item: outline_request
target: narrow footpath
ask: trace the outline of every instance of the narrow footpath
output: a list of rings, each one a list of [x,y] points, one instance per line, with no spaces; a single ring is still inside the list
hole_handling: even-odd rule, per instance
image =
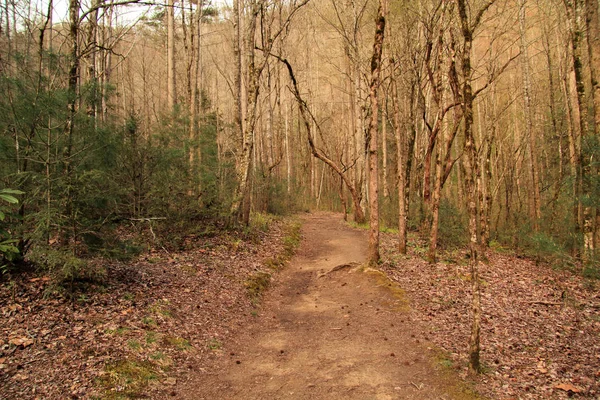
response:
[[[367,242],[366,232],[346,226],[338,214],[321,213],[305,216],[301,247],[286,269],[278,275],[271,289],[266,293],[255,322],[233,342],[225,345],[214,366],[205,369],[186,383],[179,396],[188,399],[329,399],[448,399],[455,398],[447,388],[448,373],[443,373],[432,363],[432,352],[419,339],[418,328],[412,324],[401,290],[393,285],[382,274],[358,267],[365,261]]]

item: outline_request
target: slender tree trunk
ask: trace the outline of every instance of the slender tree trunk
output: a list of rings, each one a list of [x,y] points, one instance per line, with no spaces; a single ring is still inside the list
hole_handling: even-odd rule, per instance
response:
[[[497,109],[496,84],[494,81],[491,86],[490,98],[487,104],[485,118],[487,122],[484,123],[486,131],[485,140],[485,152],[483,153],[482,174],[482,194],[480,222],[481,244],[483,249],[487,249],[490,243],[491,229],[491,220],[493,196],[492,179],[492,152],[496,136],[497,124]]]
[[[199,93],[200,69],[201,34],[202,4],[200,0],[196,7],[195,23],[190,23],[191,37],[191,46],[194,47],[191,52],[191,58],[190,62],[192,67],[190,77],[190,95],[189,104],[190,122],[188,135],[189,143],[189,159],[190,177],[192,182],[197,181],[198,183],[196,187],[191,186],[190,190],[192,194],[195,188],[197,193],[201,193],[201,179],[195,176],[198,172],[198,167],[201,162],[200,157],[201,153],[198,141],[199,135],[199,126],[198,115],[200,106],[199,104],[201,93]],[[194,17],[190,12],[190,21],[193,21]],[[194,24],[196,29],[195,33],[193,32]]]
[[[533,130],[533,122],[531,102],[531,94],[530,73],[528,53],[528,45],[526,39],[526,23],[525,19],[526,11],[526,0],[520,0],[519,22],[520,32],[520,42],[521,62],[523,82],[524,113],[525,123],[525,134],[529,140],[529,157],[532,187],[531,209],[530,216],[532,220],[534,231],[539,231],[539,222],[541,218],[541,205],[539,179],[537,167],[538,163],[537,146],[536,139]]]
[[[365,214],[366,206],[365,208],[363,192],[365,193],[364,187],[366,180],[365,176],[366,152],[364,122],[364,108],[362,104],[363,92],[358,50],[356,50],[354,63],[354,79],[355,93],[354,97],[355,103],[355,141],[355,147],[357,151],[355,155],[356,161],[356,179],[355,184],[359,199],[360,210],[354,210],[355,222],[360,223],[365,222],[357,220],[359,214]]]
[[[469,341],[469,368],[472,372],[479,373],[481,369],[480,353],[481,298],[479,276],[479,247],[477,222],[478,218],[477,189],[475,182],[478,166],[477,150],[473,133],[473,103],[471,54],[473,42],[473,33],[486,9],[490,7],[494,0],[489,1],[477,14],[474,22],[469,21],[467,0],[457,0],[459,16],[464,44],[462,58],[462,68],[463,82],[462,89],[464,125],[464,155],[465,179],[467,194],[467,204],[469,219],[469,240],[472,295],[471,311],[472,315],[472,323]]]
[[[173,112],[177,103],[176,82],[175,44],[174,0],[168,0],[166,13],[167,17],[167,93],[169,110]]]
[[[569,68],[566,66],[562,73],[561,86],[564,102],[564,107],[566,111],[566,121],[569,156],[569,163],[571,179],[572,203],[572,226],[575,242],[572,248],[572,255],[576,258],[580,258],[580,246],[577,244],[581,234],[581,206],[580,195],[581,191],[580,158],[579,147],[577,141],[576,126],[573,108],[571,98],[572,98],[568,80],[569,75],[568,72]],[[566,50],[565,55],[569,52]]]
[[[238,150],[236,157],[236,176],[238,184],[231,206],[231,213],[237,221],[241,218],[242,212],[242,205],[245,195],[245,187],[247,183],[247,176],[250,163],[248,158],[251,156],[251,148],[243,148],[247,138],[246,131],[246,125],[244,116],[245,112],[243,105],[245,98],[245,87],[242,80],[244,67],[242,51],[243,50],[242,25],[243,6],[240,4],[242,0],[234,0],[233,4],[234,24],[234,61],[235,59],[234,92],[236,109],[235,122],[237,133],[237,140],[242,148]]]
[[[382,164],[383,174],[382,178],[383,188],[383,195],[385,199],[389,198],[388,172],[388,166],[387,168],[388,160],[388,152],[387,145],[388,147],[387,134],[387,123],[388,121],[386,108],[384,107],[382,111],[382,133],[381,131],[382,139]]]
[[[598,0],[585,0],[587,36],[590,75],[592,87],[591,94],[593,105],[593,128],[590,133],[597,138],[600,125],[600,24],[598,12]],[[593,245],[595,252],[600,244],[600,209],[596,207],[595,211],[594,232],[594,241]],[[598,167],[595,167],[593,173],[596,178],[598,174]]]
[[[96,131],[98,128],[98,104],[97,100],[98,96],[98,79],[97,62],[98,54],[97,50],[98,44],[98,10],[97,8],[101,2],[101,0],[94,0],[92,4],[96,9],[89,15],[89,22],[87,27],[88,31],[88,36],[87,40],[88,44],[91,48],[87,57],[88,77],[88,81],[91,85],[91,92],[90,101],[88,105],[87,112],[88,116],[94,118],[94,124]]]
[[[435,173],[434,188],[430,202],[431,216],[431,226],[429,242],[428,257],[428,261],[435,264],[437,256],[437,247],[439,227],[439,209],[441,198],[442,180],[443,176],[442,165],[442,150],[440,145],[435,153]],[[445,129],[442,127],[442,139],[445,135]]]
[[[544,42],[548,71],[549,97],[549,106],[552,125],[552,136],[558,136],[559,142],[558,148],[559,156],[559,169],[558,178],[555,183],[554,192],[552,202],[551,221],[552,227],[556,220],[556,210],[564,179],[564,155],[563,142],[564,134],[558,127],[558,121],[556,107],[556,86],[554,76],[554,64],[552,54],[552,49],[550,41],[550,35],[545,25],[543,30],[544,38]],[[567,117],[566,125],[568,130],[571,128],[570,122]]]
[[[378,116],[379,106],[378,93],[380,85],[381,67],[382,52],[385,28],[385,15],[386,7],[385,0],[380,0],[376,21],[376,28],[373,49],[373,55],[371,61],[371,79],[370,88],[371,116],[368,129],[369,135],[367,139],[369,151],[369,201],[370,205],[369,214],[370,227],[368,259],[369,264],[373,266],[380,261],[379,245],[379,187],[378,182],[379,178],[378,169],[379,160],[378,153]]]
[[[77,88],[78,90],[80,62],[78,41],[79,27],[79,15],[80,7],[79,0],[70,0],[69,5],[69,37],[71,41],[70,62],[68,81],[68,114],[66,128],[66,144],[63,151],[64,171],[67,189],[65,209],[66,218],[70,225],[65,234],[67,243],[74,238],[76,231],[73,205],[72,180],[72,158],[73,138],[75,130],[75,118],[77,113],[78,97]]]
[[[569,28],[573,67],[575,75],[577,104],[577,108],[579,112],[579,123],[581,142],[580,156],[576,160],[578,166],[578,184],[580,190],[578,202],[581,203],[580,197],[590,193],[589,181],[590,177],[590,163],[587,156],[586,145],[585,144],[588,139],[589,131],[588,115],[583,70],[581,43],[583,35],[581,24],[581,14],[582,0],[564,0],[566,7]],[[583,222],[583,250],[582,255],[584,260],[588,259],[593,251],[593,234],[591,214],[591,207],[587,206],[582,206]]]
[[[589,58],[589,65],[592,87],[591,95],[594,107],[594,124],[596,130],[600,127],[600,22],[598,12],[598,0],[585,0],[586,21],[588,50]],[[597,131],[594,130],[593,134],[598,135]]]
[[[412,167],[412,158],[414,147],[416,133],[415,120],[415,104],[416,82],[411,86],[411,90],[408,107],[409,108],[408,135],[404,135],[402,125],[400,121],[400,112],[397,83],[394,77],[392,84],[395,133],[396,137],[397,149],[398,201],[399,208],[398,227],[398,251],[402,254],[407,254],[407,228],[410,200],[410,175]]]
[[[112,73],[112,51],[103,51],[102,70],[101,100],[101,106],[100,117],[102,122],[104,123],[108,114],[108,95],[107,91],[110,81]],[[112,33],[112,26],[114,10],[112,6],[106,8],[103,14],[104,22],[102,32],[103,47],[107,41],[106,34],[107,29],[110,37]]]
[[[285,126],[284,130],[285,134],[285,143],[286,165],[286,172],[287,194],[290,195],[291,193],[291,185],[292,167],[290,146],[289,123],[289,115],[292,113],[291,110],[292,107],[290,103],[289,108],[285,107]]]

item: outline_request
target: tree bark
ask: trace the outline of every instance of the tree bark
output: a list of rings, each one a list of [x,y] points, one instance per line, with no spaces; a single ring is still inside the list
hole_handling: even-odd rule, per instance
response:
[[[520,0],[519,20],[520,36],[520,45],[523,86],[524,111],[525,125],[525,134],[529,140],[529,158],[532,187],[531,208],[530,214],[533,224],[533,228],[535,232],[539,231],[539,222],[541,218],[541,206],[538,167],[537,142],[533,130],[533,124],[531,100],[531,96],[530,71],[528,53],[528,45],[526,39],[526,23],[525,19],[526,11],[526,0]]]
[[[410,178],[415,140],[416,132],[415,121],[416,115],[415,108],[416,78],[411,86],[411,92],[408,100],[409,120],[407,124],[408,128],[408,135],[405,135],[400,120],[400,110],[397,84],[394,76],[392,83],[394,118],[395,132],[397,147],[398,202],[399,209],[398,224],[398,251],[402,254],[407,254],[407,230],[410,200]]]
[[[382,139],[382,166],[383,172],[382,176],[383,192],[383,196],[385,199],[389,198],[388,171],[388,152],[387,145],[388,147],[387,138],[387,124],[388,120],[387,115],[387,111],[384,106],[382,109],[382,133],[381,131]]]
[[[380,0],[376,20],[376,27],[371,66],[370,98],[371,106],[371,117],[369,123],[367,140],[369,151],[369,204],[370,202],[369,213],[370,230],[369,239],[368,262],[372,267],[380,261],[379,244],[379,186],[378,182],[379,178],[378,167],[379,162],[378,151],[378,118],[379,104],[378,93],[380,84],[382,52],[385,28],[385,0]]]
[[[168,0],[167,9],[167,75],[167,93],[169,110],[173,112],[177,103],[176,84],[176,75],[175,52],[175,39],[174,6],[174,0]]]
[[[471,56],[473,41],[473,32],[478,25],[485,11],[493,4],[494,0],[488,1],[477,13],[472,23],[468,15],[469,7],[466,0],[457,0],[459,18],[464,44],[462,58],[462,71],[463,83],[462,88],[464,128],[464,157],[465,179],[467,194],[467,204],[469,219],[469,244],[472,298],[471,307],[472,319],[471,332],[469,340],[469,370],[477,374],[481,371],[480,352],[481,298],[479,276],[479,248],[477,220],[478,220],[477,189],[475,182],[478,166],[477,150],[473,133],[473,100]]]
[[[597,138],[600,125],[600,22],[598,18],[598,0],[585,0],[587,37],[589,60],[589,66],[592,89],[591,94],[593,105],[593,128],[590,133]],[[595,213],[593,246],[595,251],[600,245],[600,209],[596,208]],[[595,167],[593,172],[596,177],[598,174],[598,167]]]
[[[591,96],[593,101],[594,119],[595,129],[593,133],[596,135],[598,134],[597,130],[600,126],[600,24],[598,12],[598,0],[585,0],[587,36],[590,74],[592,86]]]
[[[581,143],[580,155],[575,160],[578,172],[577,179],[577,185],[579,188],[579,195],[577,200],[582,210],[582,217],[583,221],[579,225],[583,227],[583,247],[580,255],[586,260],[590,257],[593,250],[593,231],[590,206],[581,206],[581,197],[590,193],[589,181],[590,175],[590,164],[586,154],[585,143],[588,139],[589,133],[588,113],[583,70],[581,43],[583,34],[580,20],[581,14],[582,0],[564,0],[567,14],[567,21],[569,28],[572,60],[576,86],[577,109],[579,113],[579,123]]]
[[[65,210],[66,217],[70,226],[65,233],[65,239],[68,244],[73,239],[76,234],[75,219],[74,217],[72,185],[72,160],[73,138],[75,130],[75,118],[77,113],[78,97],[77,91],[79,82],[80,64],[79,44],[78,42],[80,18],[79,17],[80,5],[79,0],[69,0],[69,37],[71,41],[70,62],[68,78],[68,113],[66,127],[66,144],[63,150],[64,173],[67,187]]]

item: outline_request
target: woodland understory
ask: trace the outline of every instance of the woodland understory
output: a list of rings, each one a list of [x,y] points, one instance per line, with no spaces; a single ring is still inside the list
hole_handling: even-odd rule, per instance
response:
[[[135,260],[125,263],[96,260],[109,273],[103,282],[81,282],[66,295],[48,277],[30,272],[21,274],[2,287],[0,296],[1,312],[0,396],[7,399],[136,398],[140,395],[169,397],[179,376],[195,372],[221,351],[226,341],[256,314],[258,298],[270,282],[270,275],[285,265],[298,242],[298,224],[295,220],[266,221],[250,232],[232,232],[211,237],[190,235],[185,238],[187,250],[152,249]]]
[[[128,368],[166,382],[171,361],[177,371],[194,350],[218,347],[225,324],[210,339],[200,320],[173,336],[148,329],[153,324],[176,325],[169,297],[178,282],[232,294],[205,315],[224,315],[232,303],[251,313],[243,284],[267,257],[277,269],[284,263],[277,255],[282,238],[271,215],[285,216],[304,211],[335,211],[369,231],[368,265],[383,268],[402,283],[443,362],[472,378],[481,392],[495,396],[599,395],[598,296],[600,229],[599,131],[600,127],[600,24],[597,0],[257,0],[148,2],[139,0],[1,0],[0,7],[0,263],[3,322],[1,377],[7,395],[20,397],[30,382],[59,384],[61,380],[23,372],[47,362],[46,353],[69,357],[57,349],[84,338],[71,363],[96,370],[99,383]],[[124,353],[151,351],[156,341],[167,347],[151,361],[119,365],[111,350],[95,347],[99,336],[108,343],[121,342]],[[73,396],[85,389],[73,375]],[[207,274],[204,280],[186,280],[186,274]],[[269,278],[258,273],[256,285]],[[211,267],[218,259],[223,271]]]
[[[128,263],[100,261],[109,273],[103,283],[82,283],[67,296],[48,278],[32,271],[15,276],[10,285],[3,285],[0,294],[2,318],[0,325],[0,394],[7,399],[177,397],[179,381],[194,373],[205,372],[217,358],[235,358],[230,341],[253,319],[263,314],[260,299],[271,281],[287,263],[300,239],[298,219],[269,219],[247,232],[233,232],[208,238],[191,235],[185,238],[187,250],[155,249]],[[469,325],[469,274],[465,251],[442,251],[442,261],[434,265],[424,260],[426,241],[410,234],[411,252],[406,256],[399,256],[395,250],[395,236],[385,232],[382,236],[382,269],[405,290],[411,311],[399,314],[399,318],[419,327],[423,335],[412,338],[415,344],[434,349],[433,364],[446,371],[453,381],[462,376],[466,383],[463,388],[466,398],[474,398],[474,392],[491,399],[596,398],[600,392],[597,337],[600,333],[600,299],[596,281],[586,280],[569,271],[552,270],[546,265],[517,257],[506,250],[492,252],[482,274],[484,280],[482,349],[483,373],[475,378],[468,374],[466,345]]]

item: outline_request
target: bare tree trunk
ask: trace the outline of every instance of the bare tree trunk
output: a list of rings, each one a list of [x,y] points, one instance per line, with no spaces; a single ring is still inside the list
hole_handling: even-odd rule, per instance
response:
[[[486,141],[486,151],[484,154],[482,178],[484,178],[483,195],[481,218],[481,245],[486,248],[489,247],[491,233],[490,222],[491,218],[493,197],[491,192],[492,188],[492,168],[491,159],[492,151],[495,135],[495,124],[494,122]]]
[[[531,209],[530,216],[532,220],[534,231],[539,231],[539,222],[541,218],[541,205],[539,179],[537,167],[538,162],[537,147],[535,136],[533,132],[533,123],[531,101],[531,90],[528,51],[528,47],[526,39],[526,23],[525,19],[526,11],[525,0],[520,0],[519,22],[520,34],[520,42],[521,62],[523,82],[524,114],[525,122],[525,134],[529,139],[529,156],[532,188]]]
[[[289,124],[289,114],[291,114],[291,109],[292,107],[291,104],[285,110],[285,126],[284,130],[285,134],[285,143],[286,165],[286,172],[287,194],[290,195],[291,193],[291,181],[292,169],[290,145]]]
[[[383,174],[382,178],[383,188],[383,196],[385,199],[389,198],[388,171],[388,151],[387,147],[388,143],[387,138],[387,126],[388,120],[387,115],[387,111],[386,107],[383,107],[382,112],[382,130],[381,134],[382,136],[382,162]]]
[[[190,27],[191,57],[190,61],[191,69],[189,85],[189,94],[190,92],[189,104],[190,122],[188,135],[189,143],[189,158],[190,178],[192,182],[197,181],[198,183],[196,187],[190,186],[190,195],[196,189],[197,193],[201,193],[201,180],[193,176],[199,172],[197,166],[201,164],[200,155],[200,147],[198,142],[199,134],[199,124],[198,117],[201,93],[199,93],[201,45],[201,26],[203,6],[202,1],[198,1],[194,23],[194,17],[190,12]]]
[[[593,133],[597,136],[598,132],[596,131],[600,126],[600,24],[598,12],[598,0],[585,0],[586,22],[588,50],[590,63],[589,64],[592,87],[591,95],[592,97],[594,108],[594,119],[595,129]]]
[[[407,227],[409,211],[410,197],[410,175],[412,167],[412,160],[416,133],[415,122],[415,104],[416,82],[411,87],[410,99],[408,99],[409,105],[408,137],[403,133],[403,129],[400,120],[400,112],[397,83],[394,77],[392,83],[394,119],[397,148],[398,201],[399,203],[398,236],[398,251],[402,254],[407,254]]]
[[[70,0],[69,5],[69,37],[71,41],[70,62],[68,81],[68,114],[66,128],[66,144],[63,150],[64,171],[67,188],[65,212],[68,223],[72,226],[65,233],[66,241],[70,242],[76,234],[73,204],[72,181],[72,160],[73,138],[75,130],[75,119],[78,107],[78,88],[80,67],[79,44],[78,40],[79,32],[79,17],[80,5],[79,0]]]
[[[467,0],[457,0],[458,10],[464,44],[462,58],[462,68],[463,82],[462,89],[465,143],[464,141],[464,156],[465,178],[467,193],[467,205],[469,217],[469,237],[470,261],[472,292],[472,301],[471,305],[472,319],[471,332],[469,342],[469,370],[478,374],[481,370],[480,355],[481,295],[480,291],[479,262],[478,221],[477,188],[475,182],[478,166],[477,150],[473,133],[473,100],[471,54],[473,42],[473,32],[480,22],[485,11],[493,4],[494,0],[489,0],[477,13],[473,21],[469,18]]]
[[[242,52],[243,47],[242,30],[242,23],[243,7],[240,0],[234,0],[233,4],[234,24],[234,53],[235,65],[234,92],[236,109],[235,122],[237,133],[237,140],[242,147],[246,138],[244,116],[245,113],[243,104],[245,88],[242,79],[244,66]],[[242,213],[242,204],[245,193],[245,186],[240,188],[241,180],[246,181],[250,161],[245,159],[250,156],[251,149],[239,149],[236,158],[236,176],[238,183],[231,207],[231,213],[238,221]],[[246,165],[240,165],[241,159],[245,160]],[[243,150],[247,154],[240,154]]]
[[[482,135],[485,139],[485,152],[483,152],[482,175],[482,193],[480,223],[481,244],[484,249],[489,247],[491,234],[491,219],[493,198],[492,177],[492,152],[496,136],[497,124],[497,109],[496,84],[492,83],[490,98],[487,104],[485,116],[487,122],[485,123],[486,135]]]
[[[105,123],[108,112],[108,96],[107,89],[110,82],[112,71],[112,51],[103,51],[102,69],[101,108],[101,121]],[[106,47],[105,43],[107,40],[106,35],[107,25],[110,36],[112,33],[112,25],[113,21],[114,7],[108,7],[103,14],[104,23],[102,31],[103,47]]]
[[[592,86],[591,95],[594,107],[593,112],[594,119],[593,130],[589,133],[597,137],[600,126],[600,24],[598,12],[598,0],[585,0],[586,17],[587,37],[590,75]],[[600,209],[595,208],[594,235],[594,241],[593,246],[595,251],[600,245]],[[594,167],[594,175],[598,175],[598,167]]]
[[[97,38],[98,40],[98,6],[101,2],[101,0],[94,0],[93,5],[96,9],[89,15],[89,22],[87,27],[88,33],[87,43],[91,48],[87,56],[88,80],[91,85],[91,92],[90,101],[87,107],[87,112],[88,116],[93,117],[96,131],[98,127],[98,106],[97,102],[98,82],[97,59],[98,55],[97,49],[98,45]]]
[[[577,100],[577,108],[579,112],[579,123],[581,142],[580,154],[576,159],[578,174],[577,179],[579,188],[579,194],[578,201],[581,203],[580,197],[590,193],[589,183],[590,173],[590,164],[585,151],[585,142],[588,140],[589,130],[587,104],[583,72],[581,41],[583,34],[580,20],[581,16],[581,12],[582,0],[564,0],[566,8],[572,54],[572,60],[575,76]],[[583,211],[583,251],[582,255],[584,259],[588,259],[593,251],[593,233],[590,206],[581,206]]]
[[[552,226],[556,220],[556,210],[564,179],[564,155],[563,142],[564,134],[558,127],[558,122],[556,108],[555,89],[556,91],[554,73],[555,69],[552,54],[552,48],[550,42],[550,36],[545,24],[543,30],[544,40],[544,49],[546,53],[546,57],[548,70],[549,98],[549,106],[552,125],[552,133],[554,136],[558,136],[559,142],[558,148],[559,156],[559,169],[558,178],[555,183],[554,192],[552,201],[551,222]],[[568,114],[566,123],[567,129],[571,129],[571,125],[569,119],[570,115]]]
[[[439,227],[439,208],[441,199],[442,179],[443,172],[442,169],[442,150],[440,145],[435,153],[435,177],[433,194],[431,198],[431,226],[429,242],[428,257],[428,261],[435,264],[437,256],[437,247]],[[442,127],[441,134],[443,140],[447,130],[446,129]]]
[[[566,111],[566,120],[569,156],[569,163],[571,179],[572,201],[573,201],[572,212],[573,234],[576,240],[572,248],[572,255],[576,258],[580,258],[580,248],[577,243],[581,234],[581,208],[580,194],[581,192],[580,159],[579,147],[577,141],[576,127],[574,113],[571,98],[572,98],[568,80],[569,75],[568,72],[569,68],[566,66],[562,73],[561,86],[564,102],[564,107]],[[565,54],[567,57],[568,50]]]
[[[356,50],[355,58],[354,77],[355,93],[354,97],[355,103],[355,130],[356,128],[355,137],[356,147],[357,153],[355,154],[356,162],[356,179],[355,184],[359,198],[360,210],[354,210],[356,223],[363,223],[356,220],[358,214],[365,214],[366,207],[365,207],[363,194],[365,193],[364,187],[366,180],[365,174],[366,154],[364,123],[364,111],[362,103],[363,90],[362,87],[362,81],[358,56],[359,58],[358,50]]]
[[[167,93],[169,110],[173,112],[177,103],[176,84],[176,75],[175,52],[175,45],[174,0],[168,0],[167,8],[166,12],[167,16],[167,81],[168,79],[167,88]]]
[[[368,262],[372,267],[380,261],[379,244],[379,187],[378,182],[379,178],[378,169],[379,160],[378,155],[378,115],[379,107],[378,92],[380,85],[382,51],[384,38],[385,26],[385,17],[386,7],[385,0],[380,0],[376,21],[376,28],[373,49],[373,55],[371,61],[371,78],[370,89],[371,117],[369,123],[367,140],[369,151],[369,199],[370,207],[369,212],[370,228],[368,258]]]

